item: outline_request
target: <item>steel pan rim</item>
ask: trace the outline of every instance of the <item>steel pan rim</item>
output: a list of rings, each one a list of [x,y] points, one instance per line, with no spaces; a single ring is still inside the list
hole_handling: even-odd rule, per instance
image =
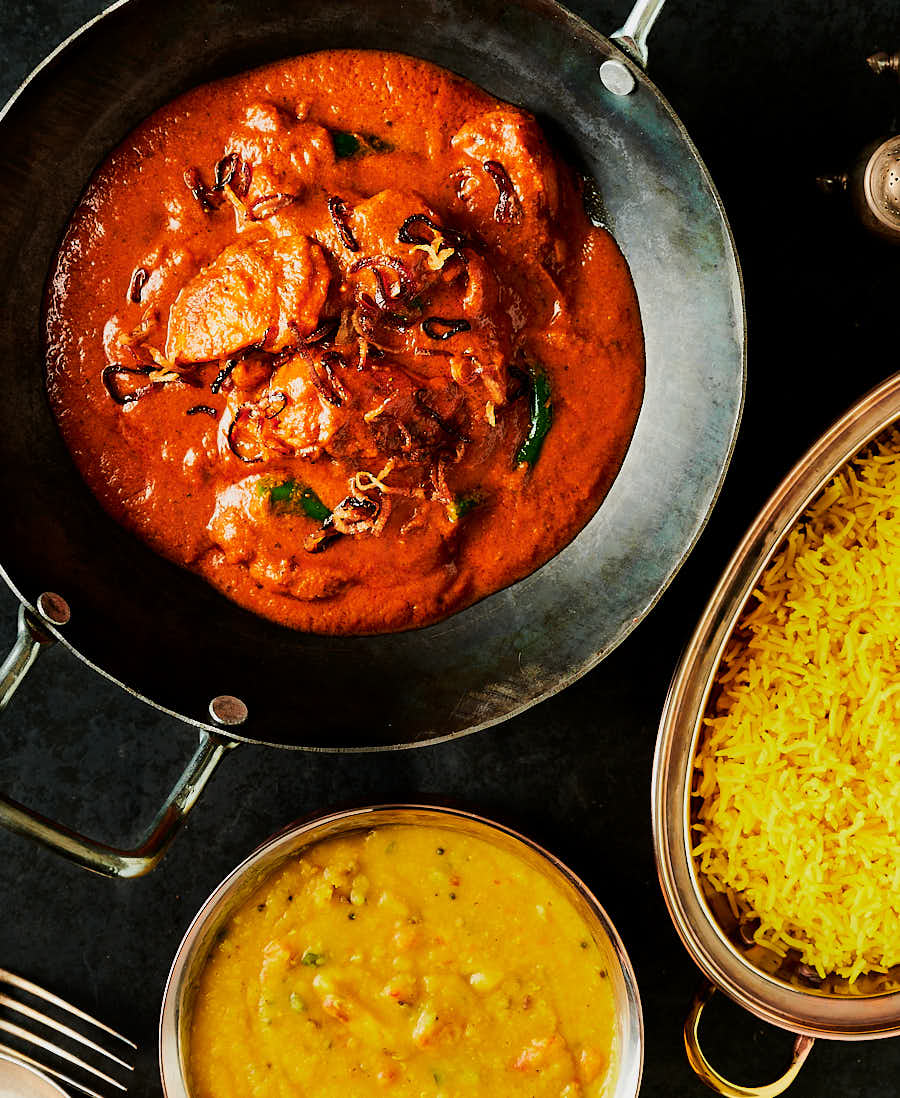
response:
[[[702,719],[724,648],[758,579],[802,514],[839,468],[900,418],[900,371],[864,395],[813,443],[779,484],[748,529],[725,568],[676,667],[660,719],[651,780],[651,818],[657,874],[669,915],[689,955],[709,980],[742,1007],[764,1021],[805,1036],[852,1041],[900,1035],[900,991],[855,997],[800,990],[750,964],[727,938],[702,893],[689,843],[691,775]]]
[[[730,265],[722,280],[734,280],[740,361],[739,391],[734,416],[720,458],[717,478],[704,511],[696,516],[693,531],[649,600],[623,622],[607,642],[561,676],[545,690],[500,713],[466,727],[414,741],[402,740],[393,743],[324,745],[288,744],[256,738],[185,714],[163,704],[125,682],[88,657],[57,628],[49,629],[80,662],[141,702],[192,727],[222,735],[239,742],[317,753],[365,753],[441,744],[509,721],[574,684],[614,651],[651,612],[680,571],[706,527],[721,492],[734,451],[745,404],[747,372],[747,321],[743,274],[733,234],[721,197],[703,160],[681,120],[657,86],[621,48],[557,0],[524,0],[532,9],[562,19],[576,37],[584,41],[598,62],[612,55],[630,69],[638,87],[643,86],[662,109],[700,175],[722,227],[727,248],[725,258]],[[0,124],[31,85],[100,24],[126,7],[137,7],[142,0],[117,0],[69,35],[30,72],[0,111]],[[0,561],[0,575],[20,603],[34,611],[31,599],[15,582],[5,565]],[[515,583],[527,581],[528,575]]]
[[[384,826],[418,826],[424,821],[424,826],[457,826],[462,833],[473,833],[487,843],[495,836],[515,847],[522,847],[540,866],[539,870],[558,886],[570,889],[589,912],[585,917],[593,932],[598,929],[608,942],[615,967],[617,1043],[623,1022],[628,1047],[617,1049],[620,1070],[609,1098],[637,1098],[642,1077],[645,1046],[643,1013],[636,973],[617,928],[591,888],[568,865],[544,846],[518,830],[475,811],[429,802],[385,802],[312,814],[282,828],[261,843],[218,883],[196,911],[175,952],[163,991],[158,1028],[158,1061],[164,1098],[188,1098],[182,1035],[184,1004],[198,969],[207,954],[209,925],[219,925],[239,903],[234,894],[252,890],[247,882],[257,867],[256,885],[273,873],[286,858],[317,843],[365,828]]]

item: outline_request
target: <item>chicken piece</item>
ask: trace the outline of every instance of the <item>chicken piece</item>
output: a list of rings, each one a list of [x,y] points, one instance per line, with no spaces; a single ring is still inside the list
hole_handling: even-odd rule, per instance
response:
[[[228,394],[227,410],[219,436],[220,453],[231,452],[243,460],[262,460],[279,455],[298,456],[315,460],[326,450],[337,432],[346,426],[353,413],[344,397],[349,396],[340,379],[346,372],[339,366],[347,364],[343,357],[319,348],[304,348],[258,380],[252,388],[236,385]]]
[[[378,456],[394,458],[398,464],[428,465],[443,454],[452,454],[468,436],[469,424],[468,408],[459,387],[451,380],[440,377],[430,380],[427,385],[398,368],[387,366],[371,371],[371,388],[367,396],[368,408],[364,416],[367,437],[358,438],[357,443],[373,445]]]
[[[235,426],[221,431],[220,447],[255,460],[283,454],[315,459],[324,453],[356,464],[393,458],[399,467],[432,461],[440,455],[454,452],[468,431],[468,411],[461,389],[452,381],[439,377],[426,382],[386,359],[361,371],[337,351],[319,348],[305,348],[276,369],[266,385],[252,395],[236,389],[229,395],[227,422]]]
[[[155,348],[160,348],[165,337],[165,330],[160,303],[165,300],[197,272],[200,265],[188,249],[163,243],[146,254],[134,271],[127,295],[127,303],[121,312],[109,318],[103,330],[103,344],[107,362],[131,366],[150,363],[153,359],[141,346],[145,343]],[[136,321],[135,314],[140,312],[140,319]]]
[[[514,236],[518,242],[532,238],[539,251],[548,252],[551,247],[550,228],[559,208],[559,181],[551,153],[535,120],[529,115],[510,109],[488,111],[467,123],[452,137],[451,146],[463,155],[458,192],[485,238],[494,244],[508,238],[510,226],[522,226]],[[504,173],[512,187],[512,193],[501,212],[500,205],[504,188]],[[500,222],[494,213],[503,213]]]
[[[277,394],[284,394],[284,408],[276,414],[266,411],[264,439],[271,446],[303,457],[317,457],[329,444],[338,430],[346,424],[349,410],[340,393],[346,391],[327,357],[322,361],[327,352],[295,355],[275,370],[262,402],[271,410],[282,403]]]
[[[426,256],[414,246],[399,240],[398,235],[402,225],[410,216],[421,215],[438,224],[440,219],[433,209],[415,192],[386,189],[356,206],[354,213],[354,229],[361,248],[360,255],[391,255],[401,259],[414,271],[422,267]]]
[[[434,289],[425,311],[430,316],[463,323],[457,333],[446,335],[452,329],[446,324],[429,322],[428,318],[413,331],[414,343],[413,353],[421,356],[436,351],[447,351],[450,376],[459,384],[470,385],[477,379],[481,381],[487,398],[495,405],[505,404],[508,381],[508,365],[513,356],[514,344],[513,320],[508,310],[501,305],[497,278],[488,263],[472,249],[467,248],[465,266],[457,277],[439,283]]]
[[[341,200],[342,209],[335,214],[335,223],[316,231],[324,246],[340,256],[349,276],[345,292],[353,293],[354,327],[361,336],[405,362],[414,356],[416,372],[428,375],[450,363],[455,381],[482,379],[487,398],[495,405],[505,401],[507,364],[513,353],[512,319],[500,299],[500,290],[496,276],[484,258],[415,193],[388,189],[354,205],[350,200]]]
[[[366,199],[357,200],[349,194],[332,196],[338,204],[333,210],[327,210],[314,234],[327,250],[339,258],[355,291],[373,294],[376,288],[373,261],[380,258],[386,261],[378,267],[383,276],[385,293],[397,300],[399,305],[423,291],[437,276],[435,267],[429,265],[428,250],[417,245],[417,240],[405,241],[400,238],[400,231],[409,218],[417,217],[438,225],[438,215],[414,192],[385,189]],[[431,239],[434,230],[425,229],[424,238]]]
[[[263,497],[258,490],[260,476],[252,476],[236,483],[227,485],[217,493],[214,511],[208,523],[208,532],[213,543],[221,548],[228,563],[246,563],[254,559],[258,547],[259,527],[266,514]]]
[[[267,194],[278,192],[297,193],[310,178],[320,178],[334,163],[334,153],[331,135],[325,127],[290,114],[273,104],[252,104],[246,111],[244,124],[231,134],[226,144],[227,153],[237,153],[252,167],[251,188],[245,201],[249,203]]]
[[[299,547],[302,536],[286,537],[283,524],[300,524],[302,531],[309,527],[309,520],[303,516],[278,516],[274,522],[269,503],[265,477],[253,475],[221,489],[217,494],[215,508],[207,527],[209,538],[229,564],[245,564],[254,579],[302,601],[329,598],[341,591],[348,583],[347,577],[336,570],[324,568],[311,571],[305,567],[305,555]],[[281,964],[290,961],[276,950],[263,976],[277,978]],[[296,552],[287,548],[294,540],[298,543]]]
[[[253,345],[263,346],[274,353],[314,330],[326,299],[330,281],[329,269],[322,249],[305,237],[258,240],[231,245],[181,289],[170,311],[166,349],[166,358],[177,364],[205,362],[226,357]]]

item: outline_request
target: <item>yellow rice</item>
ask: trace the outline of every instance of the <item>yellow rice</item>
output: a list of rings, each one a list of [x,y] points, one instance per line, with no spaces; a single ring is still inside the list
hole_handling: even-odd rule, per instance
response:
[[[723,657],[698,756],[695,792],[702,800],[695,814],[695,850],[701,871],[743,920],[759,919],[755,939],[783,956],[792,948],[822,976],[833,972],[852,980],[865,971],[883,971],[900,962],[900,432],[894,430],[842,469],[814,502],[766,570]]]

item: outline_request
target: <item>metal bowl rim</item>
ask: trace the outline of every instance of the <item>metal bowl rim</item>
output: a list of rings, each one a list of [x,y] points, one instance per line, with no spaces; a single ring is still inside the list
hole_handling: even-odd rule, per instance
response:
[[[9,1073],[3,1071],[3,1065],[12,1065],[14,1069],[24,1071],[28,1076],[33,1076],[43,1090],[43,1096],[54,1095],[58,1098],[69,1098],[68,1094],[63,1089],[59,1082],[50,1077],[45,1068],[35,1062],[31,1062],[21,1059],[12,1050],[8,1052],[0,1052],[0,1085],[3,1084],[2,1076]]]

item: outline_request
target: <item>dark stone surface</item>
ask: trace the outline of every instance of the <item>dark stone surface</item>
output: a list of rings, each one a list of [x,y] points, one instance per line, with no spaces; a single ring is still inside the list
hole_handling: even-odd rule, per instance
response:
[[[0,833],[0,963],[43,983],[131,1033],[142,1046],[132,1093],[157,1094],[156,1019],[167,967],[184,930],[206,894],[255,844],[296,816],[346,803],[437,796],[452,798],[525,829],[568,861],[598,893],[624,937],[640,980],[647,1030],[644,1096],[674,1098],[707,1093],[687,1068],[680,1028],[697,975],[671,927],[656,881],[649,823],[649,776],[657,719],[676,659],[731,549],[781,475],[838,413],[892,368],[889,334],[896,323],[896,273],[900,254],[867,239],[813,188],[815,174],[845,167],[861,144],[897,123],[898,83],[871,77],[863,60],[875,47],[900,47],[900,22],[894,0],[730,4],[720,0],[678,6],[673,0],[651,37],[650,71],[682,117],[704,156],[729,211],[744,269],[749,317],[750,379],[744,427],[720,503],[692,558],[646,623],[600,667],[559,697],[498,729],[443,746],[374,756],[313,756],[243,748],[225,762],[162,868],[143,881],[109,882],[85,873],[17,837]],[[49,653],[4,717],[0,789],[92,833],[118,841],[140,828],[194,746],[192,735],[84,669],[63,650]],[[96,0],[4,0],[0,7],[0,100],[63,37],[102,7]],[[792,1091],[798,1098],[895,1095],[900,1071],[900,1042],[888,1040],[853,1044],[819,1042]],[[722,1072],[747,1083],[761,1083],[781,1074],[791,1039],[718,1002],[704,1031]],[[626,6],[580,0],[571,5],[604,32],[621,22]],[[0,593],[4,643],[14,635],[15,600]]]

